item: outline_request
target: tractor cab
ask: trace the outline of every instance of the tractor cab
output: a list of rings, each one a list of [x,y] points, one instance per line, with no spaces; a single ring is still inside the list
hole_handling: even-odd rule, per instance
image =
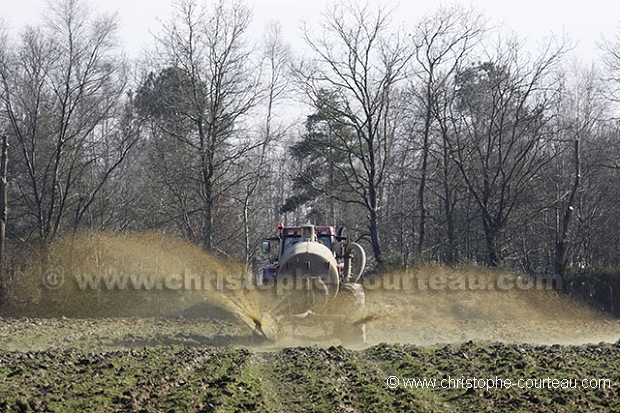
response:
[[[294,245],[300,242],[305,241],[319,242],[330,251],[335,258],[335,252],[337,236],[334,227],[328,226],[305,226],[285,227],[280,224],[278,226],[278,236],[263,241],[261,248],[263,254],[269,255],[272,251],[272,242],[278,242],[278,246],[277,255],[273,257],[270,261],[260,272],[257,280],[259,285],[271,281],[275,280],[281,259],[288,250]],[[314,233],[303,233],[309,230]]]
[[[302,231],[301,227],[290,227],[286,228],[282,228],[280,238],[279,256],[282,256],[289,247],[303,240],[308,239],[307,237],[302,237]],[[333,227],[324,226],[315,227],[314,240],[321,243],[331,251],[333,251],[333,247],[335,232]]]

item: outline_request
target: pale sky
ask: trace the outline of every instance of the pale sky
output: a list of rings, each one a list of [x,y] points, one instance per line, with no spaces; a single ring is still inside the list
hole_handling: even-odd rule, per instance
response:
[[[435,9],[441,4],[451,4],[456,3],[473,6],[476,11],[481,11],[493,24],[500,24],[507,30],[516,32],[520,38],[534,44],[553,34],[560,36],[567,34],[578,46],[575,52],[580,59],[588,61],[596,56],[596,43],[603,36],[611,40],[620,29],[620,2],[605,0],[571,1],[561,0],[524,0],[507,2],[495,0],[459,0],[451,2],[420,0],[401,0],[397,18],[410,22],[418,22],[422,16]],[[124,48],[130,57],[137,57],[141,51],[153,43],[152,32],[156,32],[160,26],[158,20],[169,21],[172,0],[91,0],[90,4],[99,12],[119,12],[121,27],[119,36]],[[264,26],[271,20],[279,20],[283,26],[284,34],[291,38],[293,44],[300,42],[300,23],[306,19],[314,28],[331,0],[246,0],[254,12],[253,30],[260,35]],[[12,33],[16,33],[26,24],[37,24],[48,0],[1,0],[0,18],[9,24]],[[393,5],[399,0],[369,0],[370,3],[388,1]]]

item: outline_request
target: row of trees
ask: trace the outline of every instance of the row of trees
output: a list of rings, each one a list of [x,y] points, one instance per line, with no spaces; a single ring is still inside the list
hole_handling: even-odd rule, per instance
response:
[[[568,42],[549,40],[535,51],[513,38],[488,29],[482,15],[460,7],[440,8],[411,28],[395,25],[395,10],[341,1],[324,14],[321,28],[306,27],[302,32],[308,48],[303,56],[296,56],[283,40],[278,24],[271,25],[259,42],[250,39],[251,12],[240,2],[180,0],[174,16],[163,26],[148,59],[128,63],[115,45],[116,21],[111,17],[92,15],[83,0],[59,0],[51,5],[43,26],[25,28],[16,39],[5,30],[0,33],[0,131],[9,144],[6,172],[1,168],[9,214],[0,214],[0,238],[5,223],[9,254],[33,247],[42,252],[58,236],[84,229],[126,231],[156,229],[182,236],[209,251],[255,262],[260,239],[271,234],[277,222],[346,225],[352,236],[366,243],[376,266],[405,265],[421,260],[453,264],[465,261],[515,267],[523,271],[565,273],[568,266],[619,266],[620,214],[618,182],[620,146],[614,108],[620,44],[604,42],[607,60],[589,68],[570,63]],[[304,116],[300,127],[294,116]]]

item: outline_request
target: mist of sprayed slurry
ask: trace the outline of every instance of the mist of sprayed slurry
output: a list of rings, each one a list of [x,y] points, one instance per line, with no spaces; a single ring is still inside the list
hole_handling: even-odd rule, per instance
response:
[[[567,344],[596,343],[601,341],[614,342],[620,338],[620,324],[608,315],[563,295],[545,285],[524,281],[515,275],[473,267],[458,270],[439,267],[422,267],[409,274],[411,285],[424,287],[407,289],[367,289],[366,295],[369,311],[378,317],[369,330],[370,342],[404,342],[424,345],[449,342],[482,341],[523,342],[546,344]],[[446,280],[471,280],[485,278],[482,284],[456,283],[450,288],[450,283],[439,283],[440,288],[432,289],[424,282],[438,274]],[[404,274],[390,274],[385,277],[404,277]]]
[[[145,316],[176,315],[194,306],[212,302],[211,298],[219,289],[230,288],[240,285],[243,266],[238,263],[215,258],[183,240],[154,232],[123,236],[106,233],[83,234],[62,239],[49,246],[46,256],[25,254],[16,274],[11,293],[14,305],[27,314],[38,316],[65,316],[72,317]]]
[[[282,304],[295,298],[284,293],[276,294],[272,291],[262,291],[249,283],[242,265],[217,259],[183,240],[153,232],[126,236],[102,233],[81,235],[59,241],[51,245],[46,257],[25,256],[11,289],[12,304],[9,309],[12,314],[51,317],[143,317],[191,314],[205,318],[224,317],[231,313],[248,325],[250,331],[281,343],[292,344],[279,320]],[[418,268],[408,274],[395,273],[365,281],[366,308],[356,322],[367,322],[368,345],[379,342],[402,342],[418,344],[430,344],[473,340],[542,343],[580,343],[606,341],[616,342],[620,337],[620,327],[617,321],[593,309],[546,288],[525,288],[514,282],[515,276],[477,268],[451,269],[430,266]],[[329,312],[342,312],[337,296],[330,304]],[[445,278],[454,282],[428,284],[432,277]],[[482,286],[468,282],[481,277],[486,279]],[[98,282],[86,283],[85,277]],[[60,285],[50,285],[51,280]]]
[[[282,334],[281,328],[273,315],[276,305],[272,300],[267,300],[267,294],[261,295],[257,290],[239,289],[241,290],[215,294],[213,298],[218,305],[230,312],[247,324],[253,333],[259,335],[268,340],[274,342],[278,340]]]

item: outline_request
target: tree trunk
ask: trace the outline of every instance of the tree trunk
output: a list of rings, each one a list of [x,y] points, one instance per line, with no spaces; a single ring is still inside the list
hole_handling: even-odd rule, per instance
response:
[[[214,205],[213,198],[213,185],[209,177],[203,184],[204,195],[205,199],[204,205],[203,224],[202,239],[203,249],[208,252],[213,252],[213,209]]]
[[[2,300],[5,293],[6,285],[5,273],[6,267],[6,226],[8,214],[8,188],[7,175],[8,153],[8,139],[6,135],[2,135],[2,146],[0,158],[0,300]]]
[[[576,194],[579,187],[581,177],[580,168],[580,142],[577,138],[574,143],[574,151],[575,173],[573,184],[569,197],[562,221],[561,231],[556,243],[555,260],[555,275],[557,276],[556,287],[558,289],[563,289],[566,273],[567,266],[568,235],[574,209],[574,203]]]
[[[426,228],[426,219],[427,211],[425,205],[425,193],[428,165],[429,139],[431,118],[430,101],[430,91],[427,104],[428,106],[425,122],[425,127],[423,139],[422,156],[422,167],[420,179],[420,184],[418,190],[419,207],[420,211],[419,234],[417,249],[417,253],[418,259],[422,259],[424,248]]]
[[[8,154],[8,139],[6,135],[2,135],[2,146],[0,158],[0,274],[3,274],[6,261],[6,226],[8,215],[8,187],[7,176]]]
[[[489,266],[493,267],[497,267],[500,263],[501,258],[500,257],[498,245],[498,230],[497,226],[493,223],[491,217],[483,217],[483,229],[485,234],[485,238],[487,246],[488,256],[488,262]],[[482,213],[486,214],[485,212]]]
[[[379,266],[383,265],[383,260],[378,233],[378,229],[377,214],[375,210],[370,210],[370,229],[371,241],[373,252],[374,257],[376,261]]]
[[[369,224],[371,243],[374,257],[376,261],[379,266],[383,265],[383,258],[380,246],[379,236],[378,221],[378,216],[377,212],[378,208],[378,203],[376,190],[375,186],[371,184],[369,187],[369,199],[370,203],[369,214],[370,220]]]
[[[448,244],[448,250],[445,255],[446,263],[449,265],[453,265],[457,259],[457,245],[455,231],[455,227],[454,210],[452,202],[452,194],[451,185],[454,185],[450,182],[449,169],[450,156],[447,141],[446,132],[443,130],[443,148],[442,171],[444,198],[444,208],[446,220],[446,233]]]

